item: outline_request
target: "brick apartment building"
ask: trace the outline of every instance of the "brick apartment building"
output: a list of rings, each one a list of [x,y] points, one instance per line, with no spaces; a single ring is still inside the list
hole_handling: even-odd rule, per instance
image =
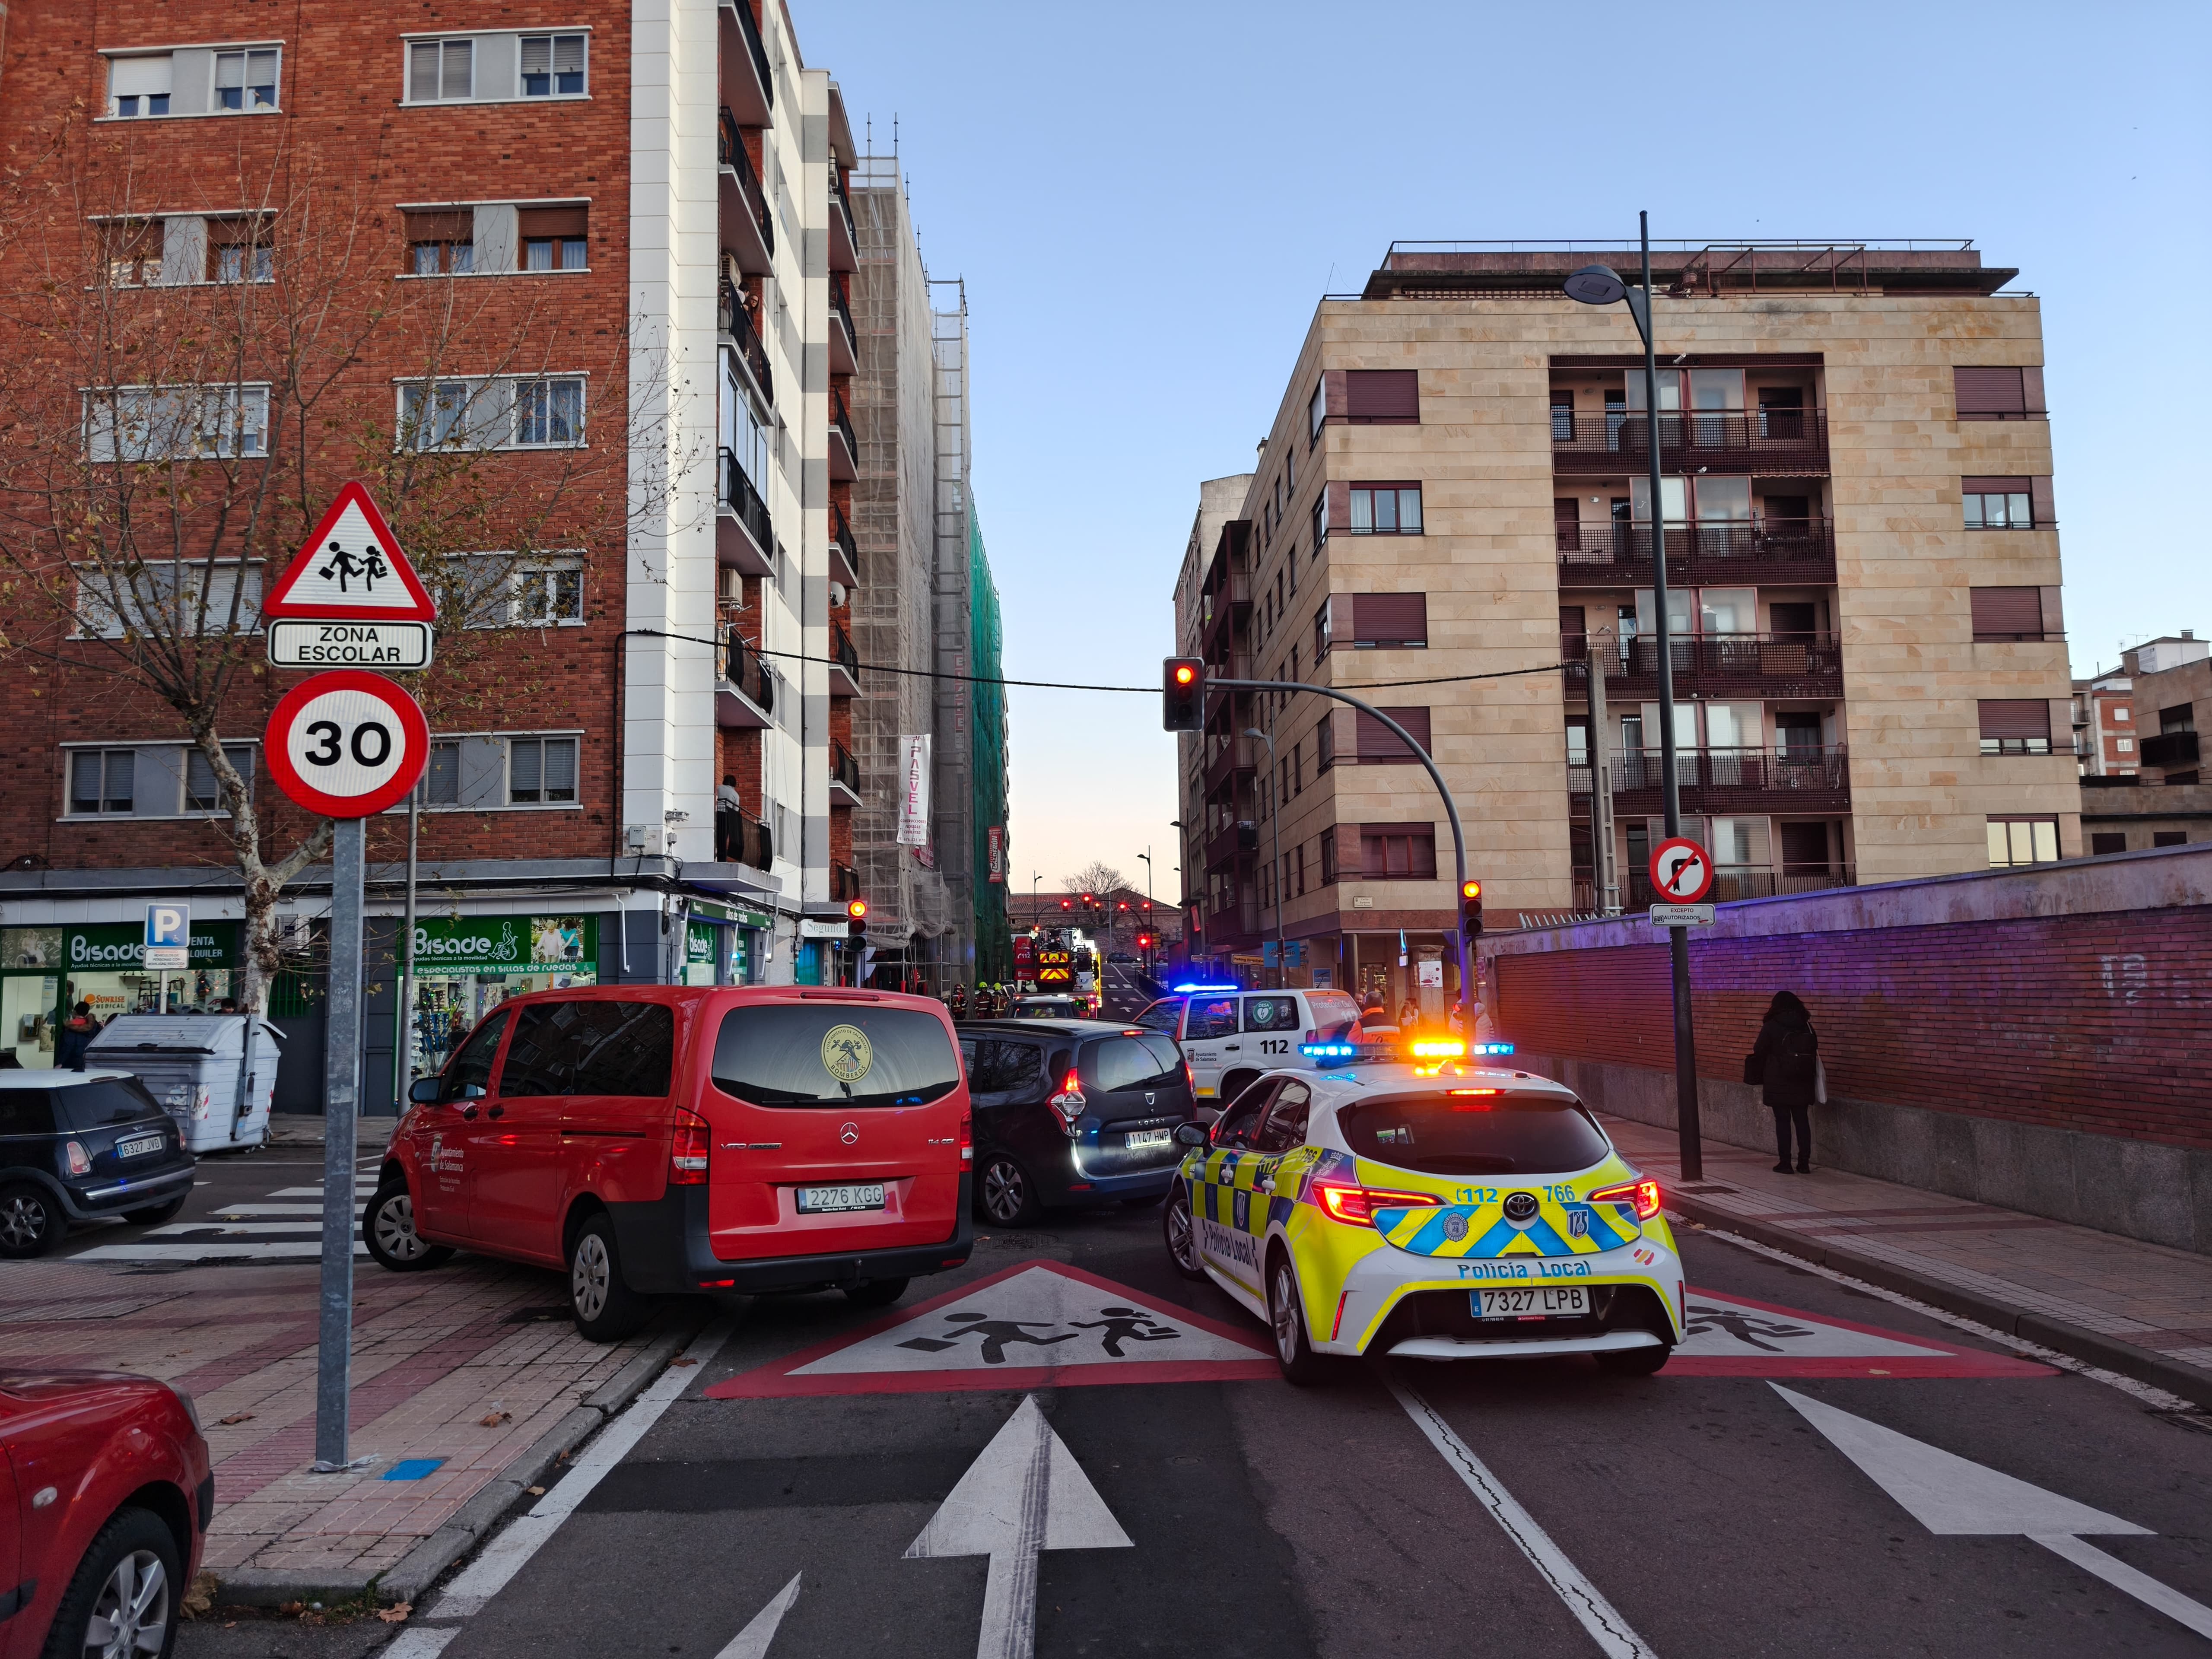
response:
[[[1666,550],[1685,829],[1713,849],[1723,899],[2053,860],[2081,851],[2039,306],[1971,249],[1836,245],[1655,249]],[[1591,813],[1594,756],[1608,762],[1620,904],[1638,906],[1661,811],[1645,394],[1641,347],[1626,307],[1586,308],[1562,295],[1563,278],[1593,260],[1632,273],[1634,250],[1396,244],[1359,295],[1321,301],[1238,504],[1205,500],[1176,596],[1178,645],[1227,675],[1327,684],[1367,697],[1428,744],[1456,796],[1489,918],[1601,908]],[[1181,775],[1192,957],[1253,975],[1281,916],[1290,975],[1401,997],[1425,976],[1431,1004],[1454,995],[1449,829],[1424,771],[1379,722],[1318,698],[1244,694],[1212,697],[1206,733],[1184,739]],[[1606,721],[1590,729],[1590,659],[1605,668]]]
[[[2212,644],[2185,628],[2175,635],[2146,641],[2123,653],[2119,669],[2076,689],[2077,722],[2087,721],[2092,741],[2112,713],[2106,702],[2091,700],[2126,696],[2130,713],[2119,729],[2136,727],[2129,768],[2109,767],[2101,776],[2083,772],[2082,823],[2089,853],[2103,855],[2212,841],[2212,787],[2203,781],[2199,733],[2212,729]]]
[[[436,1065],[482,1011],[516,991],[580,981],[823,981],[853,972],[842,905],[861,892],[853,848],[852,704],[861,677],[848,620],[862,574],[853,537],[855,228],[846,196],[856,149],[837,83],[805,63],[782,0],[633,9],[589,0],[533,12],[468,0],[416,18],[309,0],[286,10],[128,0],[17,9],[0,56],[0,133],[18,170],[1,228],[20,299],[33,268],[94,326],[43,331],[23,303],[10,316],[11,472],[0,482],[16,531],[26,522],[25,408],[46,421],[96,496],[197,465],[204,499],[262,504],[213,530],[188,501],[172,515],[210,554],[161,592],[242,595],[246,633],[257,593],[343,477],[366,475],[441,598],[439,665],[410,679],[430,714],[435,747],[420,796],[419,1071]],[[171,706],[111,669],[82,621],[36,615],[19,580],[9,617],[7,869],[0,876],[0,1015],[24,1065],[49,1063],[56,1012],[81,995],[105,1013],[170,1001],[211,1005],[239,983],[242,893],[208,770]],[[408,813],[370,825],[372,939],[366,1098],[392,1098],[395,939]],[[279,1102],[313,1107],[321,1059],[311,957],[329,884],[312,864],[279,897],[278,916],[311,969],[278,978],[276,1015],[289,1030]],[[221,702],[222,749],[252,783],[271,863],[307,833],[257,754],[270,707],[299,676],[262,668],[257,643]],[[191,903],[194,970],[164,980],[142,970],[134,941],[155,898]],[[194,372],[87,362],[94,335],[167,351],[258,316]],[[314,389],[284,379],[285,349],[319,349],[304,319],[347,343]],[[188,628],[174,609],[131,619],[150,641]],[[740,810],[716,811],[727,778]]]

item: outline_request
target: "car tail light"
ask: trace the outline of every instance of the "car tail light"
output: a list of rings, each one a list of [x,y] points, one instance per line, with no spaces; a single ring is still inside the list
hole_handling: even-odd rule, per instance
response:
[[[1632,1206],[1638,1220],[1649,1219],[1658,1214],[1662,1205],[1660,1184],[1654,1179],[1646,1178],[1595,1191],[1588,1194],[1589,1203],[1611,1203]]]
[[[972,1130],[973,1118],[972,1105],[963,1105],[959,1127],[959,1154],[962,1164],[972,1165],[973,1155],[973,1141]]]
[[[678,1108],[671,1152],[669,1184],[705,1184],[708,1178],[710,1128],[705,1119],[688,1109]]]
[[[82,1145],[74,1139],[65,1143],[65,1152],[69,1173],[72,1176],[80,1176],[89,1175],[92,1170],[91,1160]]]
[[[1186,1079],[1186,1088],[1195,1097],[1194,1073],[1189,1061],[1186,1058],[1183,1062],[1183,1069]]]
[[[1380,1209],[1439,1206],[1443,1201],[1434,1194],[1370,1188],[1330,1182],[1315,1182],[1311,1192],[1334,1219],[1353,1224],[1374,1224],[1375,1212]]]
[[[1050,1098],[1050,1106],[1061,1122],[1065,1133],[1072,1139],[1078,1134],[1077,1122],[1087,1105],[1087,1098],[1081,1091],[1079,1071],[1071,1068],[1064,1079],[1060,1090]]]

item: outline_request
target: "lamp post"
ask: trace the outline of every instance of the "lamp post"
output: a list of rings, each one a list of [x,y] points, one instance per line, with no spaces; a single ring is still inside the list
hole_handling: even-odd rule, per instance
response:
[[[1669,840],[1681,834],[1667,580],[1661,423],[1656,374],[1648,213],[1639,213],[1642,287],[1630,289],[1609,266],[1593,264],[1577,270],[1565,280],[1563,291],[1579,303],[1602,307],[1626,301],[1644,346],[1656,671],[1664,827]],[[1703,1173],[1686,928],[1668,927],[1680,1169],[1684,1182],[1702,1182]],[[1604,769],[1594,768],[1594,789]],[[1603,733],[1592,734],[1602,744]]]
[[[1153,904],[1153,861],[1148,848],[1146,852],[1139,855],[1147,866],[1146,914],[1143,929],[1149,931]],[[1144,964],[1149,972],[1151,963],[1147,962]]]
[[[1277,984],[1273,988],[1282,988],[1287,984],[1287,965],[1284,943],[1283,889],[1284,872],[1279,854],[1279,817],[1281,804],[1279,796],[1271,794],[1269,819],[1271,848],[1271,886],[1273,891],[1277,951],[1276,970]],[[1271,789],[1274,788],[1276,761],[1271,731],[1247,727],[1244,735],[1266,742],[1270,757],[1268,771]]]

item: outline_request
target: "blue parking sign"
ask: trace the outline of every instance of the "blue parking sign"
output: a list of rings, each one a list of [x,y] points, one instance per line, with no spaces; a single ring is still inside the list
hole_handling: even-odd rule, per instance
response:
[[[189,964],[189,907],[181,903],[154,903],[148,906],[144,940],[144,965],[149,968],[186,968]]]

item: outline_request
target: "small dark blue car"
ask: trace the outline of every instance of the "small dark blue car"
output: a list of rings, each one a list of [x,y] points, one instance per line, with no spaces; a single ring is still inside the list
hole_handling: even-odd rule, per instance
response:
[[[156,1224],[173,1219],[191,1192],[195,1163],[173,1120],[135,1076],[118,1072],[0,1069],[0,1258],[29,1258],[58,1248],[70,1223],[113,1218],[137,1224]]]

